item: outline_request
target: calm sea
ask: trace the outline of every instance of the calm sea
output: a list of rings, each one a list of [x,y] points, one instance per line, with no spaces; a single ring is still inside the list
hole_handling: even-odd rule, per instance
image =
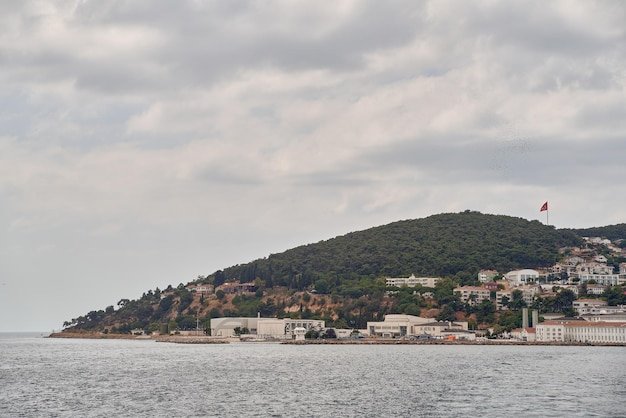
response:
[[[0,417],[382,417],[493,417],[516,416],[559,417],[626,417],[626,348],[614,347],[465,346],[401,345],[326,345],[298,346],[267,343],[240,343],[213,345],[182,345],[150,341],[49,339],[27,334],[0,334]]]

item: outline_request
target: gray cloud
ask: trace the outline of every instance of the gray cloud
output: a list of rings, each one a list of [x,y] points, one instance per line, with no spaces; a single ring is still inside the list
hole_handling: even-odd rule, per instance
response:
[[[0,4],[0,121],[0,222],[3,251],[0,255],[0,277],[9,291],[0,293],[0,318],[13,318],[14,311],[29,312],[23,323],[30,329],[58,327],[64,320],[113,304],[122,297],[138,297],[146,289],[193,280],[194,276],[302,244],[393,221],[467,209],[539,219],[538,206],[549,199],[552,219],[558,227],[583,227],[623,222],[623,200],[613,185],[623,177],[626,69],[626,6],[620,1],[503,4],[490,2],[335,2],[179,1],[69,1],[61,2],[13,1]],[[34,301],[41,311],[30,311],[17,295],[32,294],[32,288],[45,289]],[[14,326],[4,321],[0,330]]]

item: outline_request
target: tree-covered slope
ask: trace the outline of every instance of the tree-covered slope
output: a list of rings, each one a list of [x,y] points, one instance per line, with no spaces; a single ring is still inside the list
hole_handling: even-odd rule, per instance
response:
[[[67,321],[64,325],[68,331],[93,331],[127,333],[138,327],[149,332],[159,329],[165,322],[175,329],[194,329],[199,320],[204,329],[212,318],[222,316],[252,316],[260,312],[263,316],[319,318],[340,327],[364,327],[368,320],[380,320],[388,313],[406,313],[418,315],[422,309],[446,308],[454,314],[455,299],[452,292],[456,284],[473,284],[480,269],[496,269],[502,273],[518,268],[533,268],[552,265],[559,259],[558,247],[582,245],[582,239],[572,231],[555,229],[537,222],[513,217],[466,211],[458,214],[441,214],[422,219],[400,221],[296,248],[245,264],[229,267],[197,280],[217,286],[227,281],[254,282],[258,290],[252,295],[226,295],[221,290],[205,297],[190,291],[182,283],[175,288],[150,290],[138,300],[120,300],[117,310],[113,306]],[[406,277],[412,275],[446,277],[433,290],[436,301],[428,301],[410,291],[387,297],[384,276]],[[319,295],[312,296],[307,290],[316,289]]]
[[[581,229],[573,229],[569,230],[582,237],[596,237],[605,238],[613,241],[621,239],[626,239],[626,223],[621,223],[623,224],[618,224],[601,227],[596,227]]]
[[[320,280],[332,288],[343,286],[351,287],[364,280],[369,281],[382,276],[398,277],[412,274],[424,276],[455,277],[459,279],[473,277],[481,269],[496,269],[502,272],[517,268],[530,268],[553,265],[557,260],[559,246],[572,246],[580,244],[580,239],[573,231],[558,230],[538,222],[507,216],[482,214],[478,212],[466,211],[461,213],[436,215],[421,219],[401,221],[341,236],[322,242],[302,246],[249,263],[227,268],[214,274],[216,284],[237,279],[243,282],[261,279],[267,288],[278,285],[296,289],[304,289]]]

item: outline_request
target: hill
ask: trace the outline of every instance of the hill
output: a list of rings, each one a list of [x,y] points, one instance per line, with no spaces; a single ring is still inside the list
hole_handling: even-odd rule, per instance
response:
[[[341,236],[322,242],[302,246],[242,265],[234,266],[213,274],[217,284],[233,280],[249,282],[259,278],[264,282],[266,287],[281,286],[301,290],[305,289],[321,280],[326,280],[331,291],[336,288],[359,286],[359,282],[375,279],[382,276],[400,277],[409,275],[447,277],[456,278],[460,283],[473,280],[480,269],[494,269],[501,271],[527,267],[552,266],[557,260],[559,247],[581,245],[580,237],[571,231],[558,230],[535,221],[507,216],[482,214],[478,212],[467,211],[457,214],[440,214],[421,219],[401,221]]]
[[[582,237],[596,237],[605,238],[613,241],[623,239],[621,240],[626,240],[626,223],[621,223],[623,224],[618,224],[601,227],[597,227],[582,229],[570,229],[570,231]]]
[[[182,283],[176,288],[150,290],[138,300],[120,300],[117,310],[112,306],[68,321],[64,325],[68,331],[91,330],[126,333],[135,328],[153,331],[165,322],[178,329],[194,329],[199,322],[205,327],[213,316],[256,316],[257,312],[264,316],[320,318],[333,325],[363,327],[368,320],[380,320],[386,313],[406,313],[418,315],[423,311],[438,315],[438,308],[456,305],[452,290],[458,284],[473,284],[480,269],[496,269],[501,272],[519,268],[532,268],[552,265],[558,260],[560,247],[581,245],[583,240],[572,231],[556,229],[538,222],[507,216],[466,211],[461,213],[436,215],[421,219],[401,221],[348,234],[313,244],[305,245],[244,264],[229,267],[198,279],[194,284],[221,285],[226,282],[254,283],[256,293],[230,296],[220,291],[205,296],[191,291]],[[384,277],[406,277],[410,275],[446,277],[433,290],[436,300],[427,300],[415,293],[401,291],[393,297],[387,296]]]

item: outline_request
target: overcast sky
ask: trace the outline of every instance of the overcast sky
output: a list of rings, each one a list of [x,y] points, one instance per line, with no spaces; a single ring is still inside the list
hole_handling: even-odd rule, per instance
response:
[[[297,246],[396,221],[467,209],[547,221],[540,205],[549,200],[549,222],[559,228],[600,226],[626,222],[626,2],[620,1],[319,1],[89,0],[55,1],[3,0],[0,11],[0,331],[60,329],[63,322],[126,299],[138,299],[147,290],[185,283],[221,268],[243,263]]]

